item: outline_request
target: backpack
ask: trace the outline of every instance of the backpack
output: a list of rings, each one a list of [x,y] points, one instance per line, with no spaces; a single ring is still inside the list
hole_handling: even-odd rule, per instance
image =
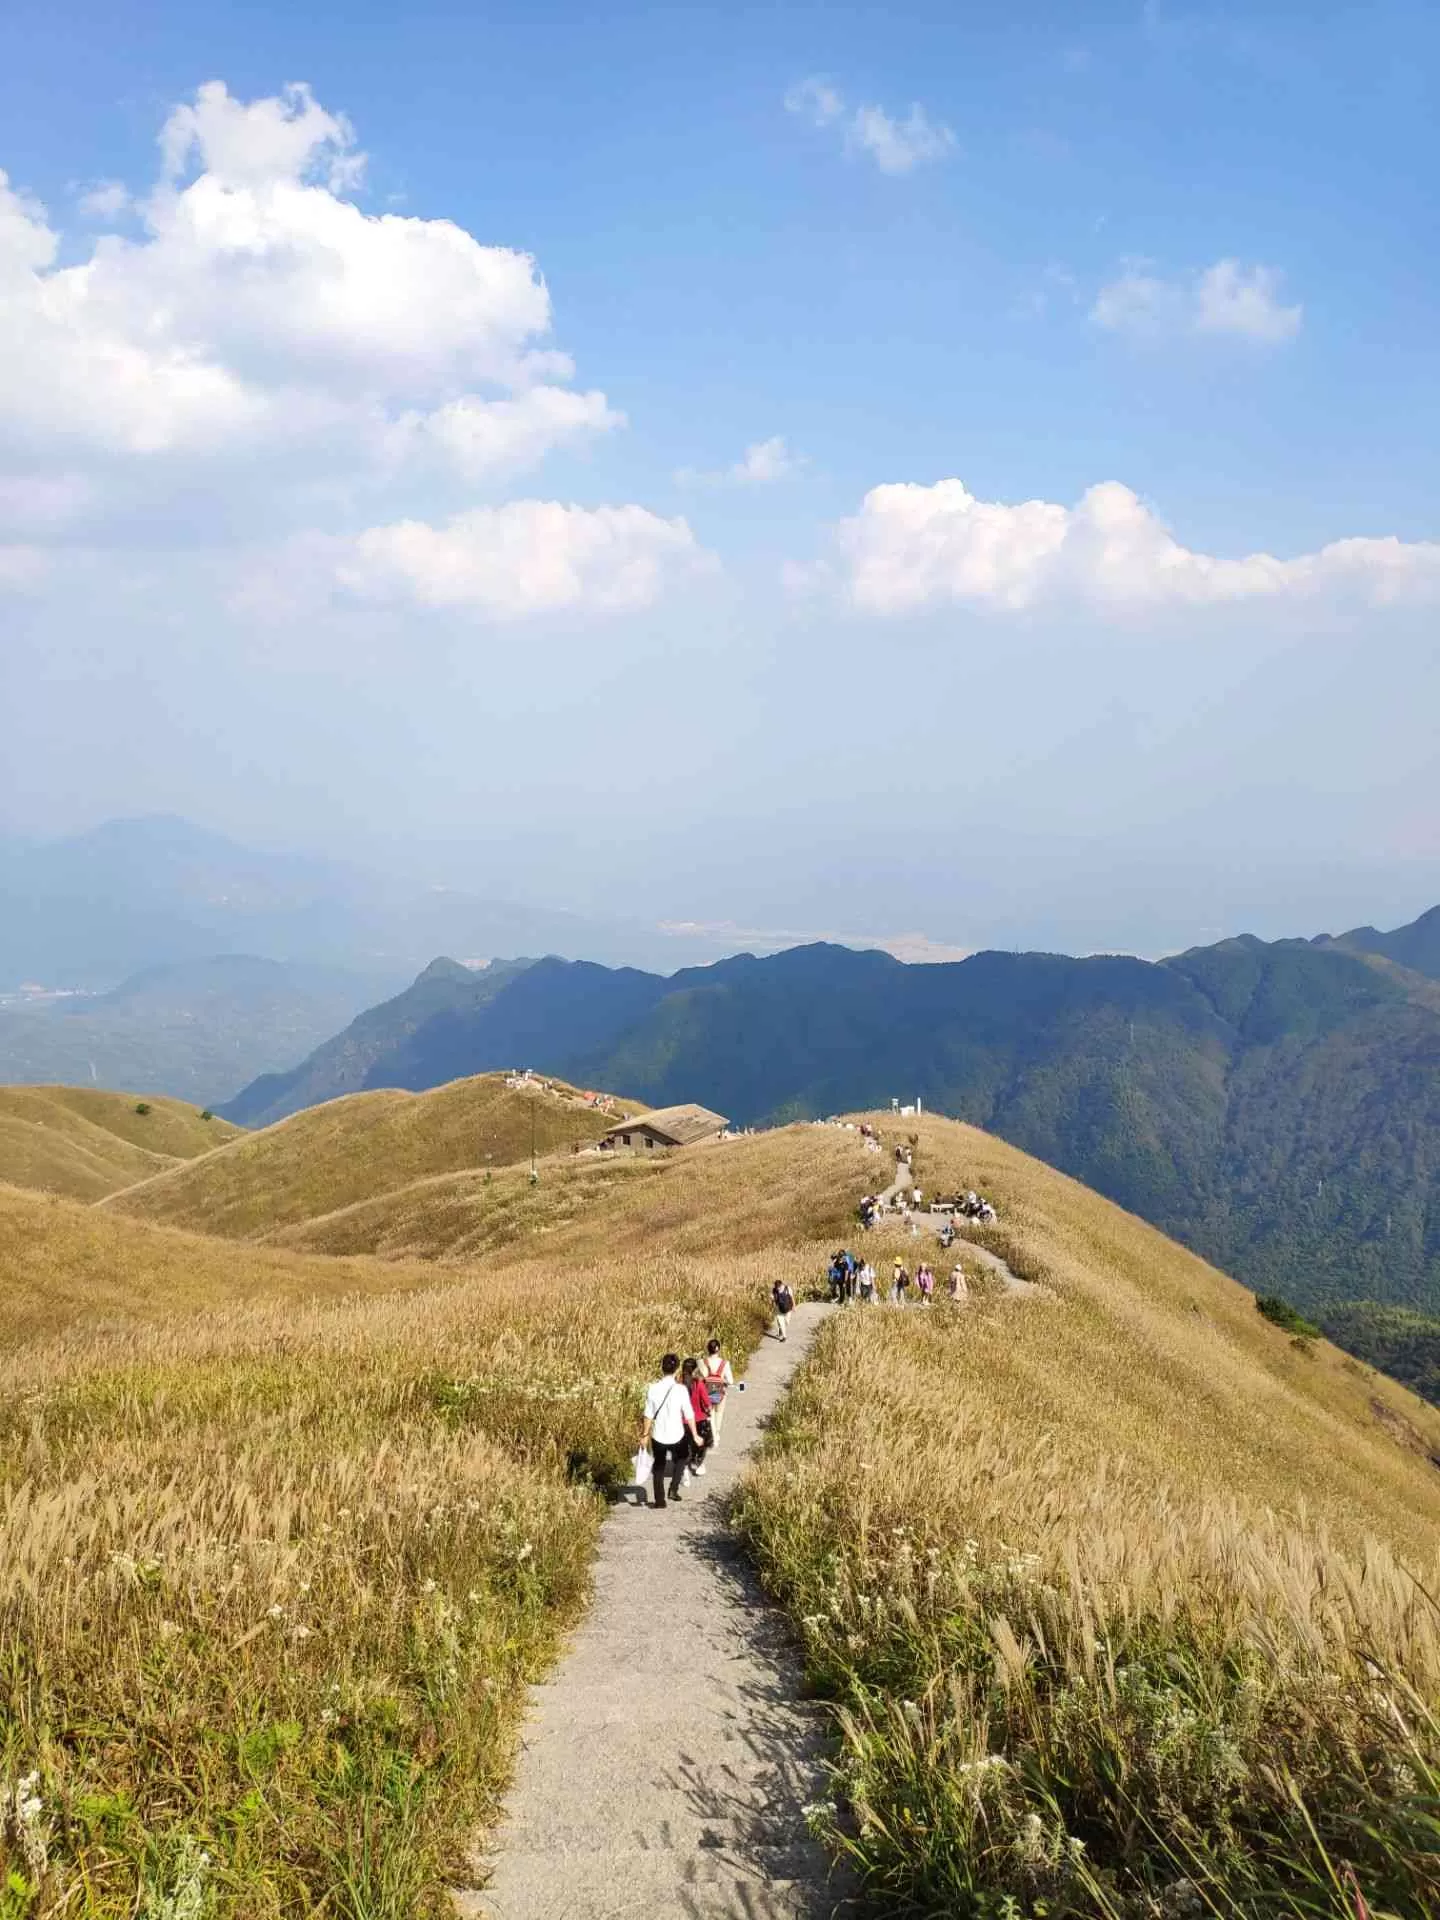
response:
[[[777,1310],[782,1313],[788,1314],[794,1310],[794,1296],[788,1284],[782,1282],[776,1291],[775,1298]]]

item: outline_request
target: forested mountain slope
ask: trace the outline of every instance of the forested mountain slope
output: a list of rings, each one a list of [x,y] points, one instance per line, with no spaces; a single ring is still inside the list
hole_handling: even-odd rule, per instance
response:
[[[1244,936],[1153,964],[1132,957],[986,953],[948,965],[906,966],[884,954],[817,945],[660,976],[547,959],[527,968],[481,1005],[445,1008],[369,1060],[365,1085],[419,1088],[502,1065],[530,1064],[583,1085],[621,1085],[655,1104],[695,1098],[745,1124],[915,1099],[1000,1134],[1165,1228],[1259,1289],[1281,1291],[1303,1305],[1360,1297],[1420,1306],[1440,1303],[1440,1004],[1436,983],[1387,959],[1328,940],[1265,942]],[[239,1119],[251,1111],[244,1098],[226,1110]]]

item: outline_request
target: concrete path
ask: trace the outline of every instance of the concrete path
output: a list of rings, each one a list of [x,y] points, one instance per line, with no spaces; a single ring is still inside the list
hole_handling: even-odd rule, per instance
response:
[[[456,1892],[457,1913],[487,1920],[823,1920],[841,1910],[844,1884],[830,1877],[827,1855],[808,1834],[802,1808],[824,1796],[827,1741],[823,1710],[801,1700],[802,1664],[777,1610],[769,1606],[723,1515],[723,1496],[734,1486],[743,1456],[779,1399],[828,1308],[801,1306],[784,1345],[767,1336],[727,1405],[722,1441],[703,1479],[687,1486],[679,1507],[619,1506],[602,1529],[592,1607],[551,1681],[532,1690],[532,1713],[503,1825],[493,1839],[493,1861],[477,1863],[477,1887]]]

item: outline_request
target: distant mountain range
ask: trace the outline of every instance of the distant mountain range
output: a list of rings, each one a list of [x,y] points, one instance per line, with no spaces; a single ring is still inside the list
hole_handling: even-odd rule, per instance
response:
[[[956,964],[907,966],[883,954],[819,945],[660,975],[551,958],[479,976],[444,962],[287,1075],[257,1083],[224,1108],[227,1117],[252,1126],[357,1086],[421,1089],[494,1067],[527,1066],[658,1103],[696,1099],[742,1122],[769,1122],[912,1099],[993,1130],[1158,1224],[1262,1291],[1280,1291],[1303,1306],[1357,1299],[1440,1307],[1440,908],[1405,929],[1268,943],[1244,936],[1156,963],[1133,958],[981,953]]]
[[[0,1007],[0,1083],[126,1087],[215,1107],[257,1076],[310,1050],[395,983],[384,975],[241,955],[224,955],[144,970],[110,992],[20,1001]]]

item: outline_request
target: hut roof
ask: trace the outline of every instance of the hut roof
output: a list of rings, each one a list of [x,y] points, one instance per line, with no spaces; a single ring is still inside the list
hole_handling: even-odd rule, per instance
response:
[[[648,1128],[682,1146],[709,1137],[725,1129],[728,1123],[725,1117],[696,1104],[681,1104],[632,1116],[612,1129],[612,1133]]]

